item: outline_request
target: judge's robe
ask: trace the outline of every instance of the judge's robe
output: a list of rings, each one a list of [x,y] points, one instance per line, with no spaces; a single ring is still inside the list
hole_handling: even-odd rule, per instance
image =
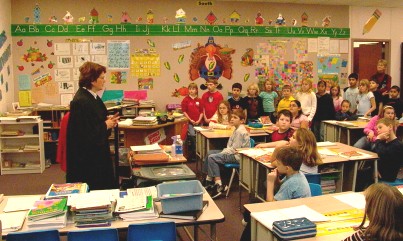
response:
[[[95,99],[93,95],[86,89],[80,88],[75,95],[70,105],[70,115],[67,130],[67,161],[66,182],[86,182],[91,190],[95,190],[117,188],[117,182],[115,176],[114,164],[111,158],[108,137],[110,135],[105,122],[107,118],[107,110],[104,104],[100,98]]]

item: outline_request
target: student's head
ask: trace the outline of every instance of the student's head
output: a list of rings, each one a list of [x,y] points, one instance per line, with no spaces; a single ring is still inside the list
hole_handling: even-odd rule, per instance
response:
[[[364,193],[366,203],[365,208],[365,214],[362,222],[359,228],[363,228],[367,217],[369,221],[369,224],[363,233],[371,240],[403,240],[403,224],[402,220],[403,214],[403,195],[396,187],[383,183],[374,183],[367,188]]]
[[[375,91],[377,90],[379,85],[377,81],[373,79],[372,79],[369,81],[370,85],[370,91]]]
[[[381,110],[379,116],[379,118],[386,118],[390,119],[395,120],[396,114],[395,116],[395,111],[393,107],[388,105],[385,105]]]
[[[298,118],[302,113],[302,109],[300,101],[296,100],[292,100],[290,103],[290,109],[289,109],[292,114],[294,118]]]
[[[208,91],[211,92],[215,92],[218,85],[218,82],[216,78],[210,78],[208,79],[207,79],[206,83]]]
[[[333,84],[330,89],[331,95],[334,97],[339,97],[341,96],[340,87],[338,84]]]
[[[273,80],[267,79],[264,83],[264,85],[265,91],[270,92],[274,90],[275,84]]]
[[[289,146],[288,146],[279,150],[276,156],[277,164],[277,169],[280,174],[285,174],[290,172],[288,171],[299,171],[302,163],[303,161],[303,155],[302,151],[295,147]],[[291,168],[293,170],[288,170]]]
[[[301,83],[301,91],[304,92],[308,92],[312,91],[313,85],[313,83],[311,79],[307,78],[305,79],[303,79]]]
[[[395,85],[391,87],[389,91],[389,94],[390,98],[395,99],[397,99],[399,96],[400,92],[400,88],[397,86]]]
[[[284,85],[282,89],[282,97],[288,99],[291,95],[292,89],[290,85]]]
[[[197,96],[198,94],[198,86],[197,84],[192,82],[192,84],[191,82],[188,86],[189,94],[192,95],[193,95]]]
[[[349,82],[349,86],[355,88],[357,85],[358,78],[358,74],[356,73],[351,73],[348,77]]]
[[[378,133],[378,135],[384,133],[388,132],[389,133],[394,133],[394,131],[396,127],[396,121],[388,118],[383,118],[378,120],[376,126]]]
[[[317,93],[321,95],[325,94],[326,92],[326,82],[324,80],[320,80],[317,85]]]
[[[230,110],[231,112],[230,104],[227,100],[223,100],[219,103],[217,113],[218,119],[218,123],[223,123],[224,118],[222,117],[227,116],[229,122],[231,118],[231,115]]]
[[[341,111],[342,113],[346,113],[346,112],[350,111],[351,104],[349,100],[343,100],[341,104]]]
[[[302,151],[304,158],[303,157],[303,162],[308,166],[316,166],[317,162],[321,160],[320,154],[318,152],[317,148],[316,139],[313,133],[309,129],[303,128],[299,128],[294,132],[292,137],[290,139],[290,146],[294,146],[298,148]]]
[[[369,92],[369,80],[367,79],[363,79],[359,81],[359,92],[361,93],[365,93]]]
[[[236,98],[238,98],[239,97],[242,90],[242,85],[239,83],[234,83],[232,86],[232,96]]]
[[[387,65],[387,61],[384,59],[380,59],[379,61],[378,59],[377,68],[377,72],[380,73],[384,73],[386,71]]]
[[[251,83],[253,84],[249,85],[247,91],[249,96],[253,96],[252,97],[260,95],[259,94],[259,88],[257,84],[255,83]]]
[[[232,112],[230,122],[233,126],[237,127],[242,124],[245,123],[245,119],[246,117],[244,111],[243,111],[240,109],[236,109]]]
[[[277,122],[276,124],[279,128],[279,130],[284,131],[288,130],[290,127],[292,118],[292,114],[289,110],[285,109],[283,109],[277,113]]]
[[[84,64],[80,66],[79,71],[80,71],[79,82],[79,87],[84,87],[95,92],[102,90],[105,82],[105,79],[106,67],[92,62],[85,62]]]

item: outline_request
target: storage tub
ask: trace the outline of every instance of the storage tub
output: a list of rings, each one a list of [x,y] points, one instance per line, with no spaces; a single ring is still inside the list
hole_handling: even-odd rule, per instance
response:
[[[198,180],[191,180],[189,181],[182,181],[170,182],[162,183],[157,185],[158,197],[161,202],[162,210],[164,214],[168,214],[187,211],[198,210],[202,210],[203,192],[204,190],[201,184]]]

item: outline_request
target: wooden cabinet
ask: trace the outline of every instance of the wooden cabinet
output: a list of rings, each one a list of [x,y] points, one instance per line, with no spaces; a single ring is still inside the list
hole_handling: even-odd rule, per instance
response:
[[[0,124],[0,131],[1,175],[10,174],[38,173],[42,173],[45,168],[43,133],[43,121],[39,119],[37,120],[25,121],[21,122],[17,121],[13,122],[9,121],[5,122],[1,120]]]

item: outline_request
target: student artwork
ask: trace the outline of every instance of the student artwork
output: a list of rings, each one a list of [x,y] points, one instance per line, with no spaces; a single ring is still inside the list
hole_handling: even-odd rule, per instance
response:
[[[57,23],[58,22],[57,17],[53,15],[54,16],[50,16],[48,21],[50,22],[48,23]]]
[[[147,24],[153,24],[154,22],[154,14],[152,10],[150,9],[149,9],[146,14],[146,18]]]
[[[299,63],[299,72],[301,79],[313,79],[313,62],[311,61],[302,61],[300,62]]]
[[[367,33],[371,30],[378,20],[381,17],[382,13],[379,9],[376,9],[372,15],[367,21],[364,25],[363,28],[363,35]]]
[[[281,26],[285,25],[286,21],[284,17],[283,17],[281,13],[280,12],[275,22],[276,26]]]
[[[33,80],[35,88],[36,87],[38,87],[44,85],[46,83],[50,82],[52,79],[52,75],[51,77],[50,73],[46,73],[44,74],[34,78]]]
[[[318,74],[318,77],[319,81],[324,80],[326,84],[326,91],[329,92],[330,92],[330,89],[333,84],[338,84],[339,80],[338,79],[338,74],[336,73],[332,74]]]
[[[94,8],[90,11],[89,16],[90,14],[89,24],[94,24],[99,23],[99,15],[98,11]]]
[[[24,54],[22,58],[25,62],[42,62],[47,60],[49,58],[45,55],[47,54],[40,53],[42,52],[37,48],[30,47],[27,51],[27,54]]]
[[[40,68],[36,68],[38,69],[34,69],[31,73],[31,75],[41,74],[40,73]]]
[[[156,45],[154,44],[156,43],[151,40],[151,39],[147,39],[147,43],[150,47],[154,48]]]
[[[16,45],[20,47],[23,46],[23,41],[21,38],[19,41],[18,40],[16,44],[18,44]]]
[[[330,16],[326,16],[326,17],[322,19],[322,27],[329,27],[330,26],[331,18]]]
[[[176,11],[176,16],[175,14],[176,21],[178,24],[182,24],[186,23],[186,15],[185,11],[181,8]]]
[[[135,50],[135,54],[131,55],[131,59],[130,63],[131,67],[131,75],[134,76],[142,77],[155,76],[160,76],[161,69],[160,68],[160,55],[156,53],[155,49],[149,48],[151,49],[137,49]]]
[[[138,89],[141,90],[152,90],[153,88],[153,78],[139,78],[138,81]]]
[[[249,79],[250,75],[248,72],[246,75],[245,73],[243,80],[244,78],[244,82],[247,82]]]
[[[144,19],[140,16],[138,18],[137,16],[136,22],[140,22]]]
[[[183,86],[181,88],[173,90],[175,91],[173,92],[172,92],[171,96],[174,97],[180,97],[187,96],[189,93],[189,91],[187,87]]]
[[[304,27],[308,27],[308,15],[304,12],[301,16],[301,26]]]
[[[46,42],[47,47],[53,47],[53,41],[51,40],[47,40],[47,44]]]
[[[242,55],[241,60],[241,65],[245,67],[248,66],[252,66],[254,61],[254,50],[251,48],[246,49],[246,52]]]
[[[72,82],[58,82],[58,92],[61,94],[72,93],[70,94],[74,93],[74,83]]]
[[[169,62],[164,62],[164,65],[167,70],[170,70],[171,69],[170,64]]]
[[[33,24],[40,24],[41,12],[41,10],[38,3],[36,3],[34,8],[33,11],[34,21],[33,19]]]
[[[178,63],[181,64],[183,62],[184,58],[184,54],[180,54],[182,55],[179,55],[178,59]]]
[[[208,24],[212,25],[217,21],[217,17],[215,15],[211,10],[210,13],[206,16],[205,20]]]
[[[230,52],[231,54],[225,54],[221,53],[222,47],[214,42],[214,37],[210,36],[207,43],[203,46],[199,46],[194,49],[190,57],[190,66],[189,70],[190,80],[193,81],[200,77],[206,80],[210,78],[214,78],[219,79],[220,77],[224,77],[228,79],[232,79],[232,62],[231,55],[234,52]]]
[[[111,14],[107,14],[107,22],[110,23],[113,21],[113,16]]]
[[[66,13],[64,17],[61,19],[63,19],[65,24],[72,24],[74,20],[74,18],[69,11],[66,11]]]
[[[168,18],[167,17],[163,17],[162,22],[163,20],[164,25],[165,24],[168,22]]]
[[[123,11],[122,13],[121,20],[121,24],[129,24],[131,23],[131,19],[128,13],[126,12],[128,11]]]
[[[261,13],[259,12],[258,12],[256,17],[255,20],[255,24],[258,25],[263,25],[264,23],[264,18],[263,18]]]
[[[123,84],[127,83],[127,72],[125,71],[112,71],[111,74],[111,84]]]
[[[241,16],[235,9],[230,15],[229,17],[230,21],[232,24],[240,22],[239,21]]]
[[[267,22],[268,25],[271,26],[273,22],[272,18],[271,20],[270,18]]]
[[[305,61],[308,57],[308,43],[306,39],[293,39],[292,41],[293,45],[294,55],[294,60],[297,61]]]

